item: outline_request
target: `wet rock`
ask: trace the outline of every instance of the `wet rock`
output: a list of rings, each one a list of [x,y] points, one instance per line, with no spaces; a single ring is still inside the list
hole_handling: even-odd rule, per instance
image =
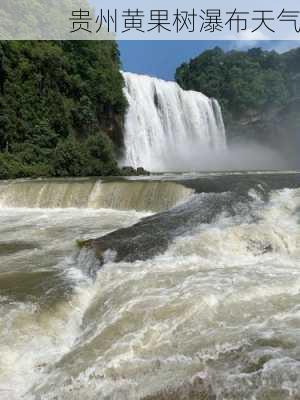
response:
[[[134,167],[124,166],[121,171],[123,176],[149,176],[150,174],[150,172],[146,171],[144,168],[140,167],[136,169],[132,168]]]
[[[213,393],[211,388],[205,381],[198,377],[196,377],[190,381],[182,383],[182,385],[175,387],[170,387],[163,390],[154,394],[145,396],[140,400],[216,400],[216,397]]]
[[[169,245],[175,238],[190,232],[201,224],[205,224],[209,223],[219,214],[224,211],[230,214],[235,214],[238,210],[234,207],[241,199],[234,194],[229,192],[221,195],[217,194],[207,194],[206,196],[194,197],[185,203],[165,212],[159,213],[143,219],[136,224],[130,227],[121,229],[99,238],[80,242],[80,247],[93,249],[102,266],[105,262],[107,251],[115,254],[114,262],[118,262],[122,261],[129,262],[142,261],[150,259],[166,251]]]

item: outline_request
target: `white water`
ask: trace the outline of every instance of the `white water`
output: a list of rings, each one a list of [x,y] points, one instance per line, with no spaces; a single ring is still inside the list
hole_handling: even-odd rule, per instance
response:
[[[56,362],[76,344],[76,340],[82,335],[82,321],[86,310],[92,301],[96,288],[85,272],[89,264],[96,262],[91,255],[76,259],[76,239],[95,237],[134,223],[145,215],[133,211],[123,212],[110,210],[58,209],[0,208],[0,356],[0,400],[20,400],[24,394],[26,399],[31,398],[30,389],[43,377],[45,370]],[[6,251],[10,244],[14,245],[11,251]]]
[[[99,209],[103,208],[125,210],[135,209],[137,211],[160,211],[168,209],[185,200],[191,195],[193,191],[176,182],[142,181],[126,181],[102,182],[101,180],[85,179],[78,180],[74,179],[54,180],[45,180],[25,181],[20,180],[14,181],[0,182],[0,207],[54,208],[83,208]]]
[[[300,190],[274,191],[265,205],[255,193],[250,192],[254,199],[250,215],[247,206],[233,217],[221,213],[212,223],[196,227],[187,235],[176,239],[165,253],[147,261],[116,264],[110,261],[99,271],[95,283],[85,275],[88,265],[96,262],[91,254],[83,253],[76,259],[74,239],[100,236],[108,232],[134,223],[145,214],[128,211],[74,209],[64,210],[0,208],[0,253],[5,243],[23,244],[17,252],[1,253],[0,278],[0,400],[71,400],[83,398],[87,400],[140,400],[157,393],[165,393],[159,399],[207,399],[205,387],[211,387],[219,400],[295,400],[300,394],[300,335],[300,233],[299,224]],[[201,390],[196,397],[188,396],[195,388]],[[263,252],[271,244],[272,252]]]
[[[226,149],[226,136],[220,107],[216,100],[210,99],[198,92],[184,91],[175,82],[168,82],[146,76],[142,76],[130,73],[123,73],[126,85],[125,92],[129,105],[129,109],[126,117],[124,138],[125,144],[125,152],[122,165],[137,167],[143,167],[150,171],[177,171],[187,164],[191,167],[191,154],[194,158],[194,167],[197,171],[201,157],[207,158],[207,152],[212,157],[216,157]]]

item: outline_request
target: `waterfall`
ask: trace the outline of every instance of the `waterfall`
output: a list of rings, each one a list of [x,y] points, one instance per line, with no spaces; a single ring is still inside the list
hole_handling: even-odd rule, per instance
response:
[[[180,202],[184,201],[192,195],[193,191],[178,183],[173,182],[151,181],[127,181],[105,182],[98,180],[86,179],[82,180],[70,179],[57,179],[48,180],[43,180],[7,181],[0,182],[0,209],[9,207],[16,208],[86,208],[99,209],[104,208],[122,210],[150,211],[154,212],[166,210]]]
[[[221,110],[217,101],[209,98],[198,92],[182,90],[176,82],[168,82],[154,78],[128,73],[123,73],[125,81],[125,92],[129,105],[125,123],[125,130],[124,139],[125,145],[124,156],[121,162],[122,165],[137,167],[143,167],[150,171],[163,171],[194,170],[205,168],[205,159],[216,156],[226,149],[226,137]]]

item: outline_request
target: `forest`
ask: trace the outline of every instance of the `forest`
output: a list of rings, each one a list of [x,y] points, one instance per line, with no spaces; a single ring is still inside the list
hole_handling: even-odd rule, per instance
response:
[[[1,41],[0,46],[0,179],[28,177],[53,176],[59,177],[68,176],[116,175],[121,174],[116,161],[116,153],[122,144],[122,127],[127,103],[123,93],[123,78],[120,72],[120,58],[116,43],[112,41],[46,41]]]
[[[247,51],[236,51],[225,52],[217,47],[203,53],[188,63],[183,64],[176,70],[176,80],[183,89],[200,91],[210,97],[216,98],[222,105],[225,120],[228,124],[233,120],[241,120],[259,112],[264,112],[273,108],[287,104],[290,100],[299,96],[300,84],[300,48],[281,54],[274,51],[265,51],[260,48],[254,48]]]
[[[300,168],[298,151],[300,143],[300,47],[281,54],[275,51],[266,51],[259,48],[253,48],[246,51],[240,51],[234,50],[227,53],[217,47],[202,53],[197,57],[182,65],[176,70],[176,80],[183,89],[200,91],[210,97],[216,98],[221,104],[228,142],[233,144],[248,142],[255,142],[279,152],[289,163],[293,168]]]

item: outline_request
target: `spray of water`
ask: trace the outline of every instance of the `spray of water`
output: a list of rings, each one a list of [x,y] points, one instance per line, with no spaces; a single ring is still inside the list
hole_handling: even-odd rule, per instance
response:
[[[276,151],[253,142],[228,144],[220,106],[216,100],[208,98],[201,93],[192,91],[184,91],[175,83],[129,73],[124,73],[125,85],[125,93],[130,107],[126,116],[124,137],[125,145],[124,156],[120,164],[136,167],[143,167],[150,171],[209,171],[216,170],[220,171],[229,170],[281,170],[289,168],[290,163],[286,160]]]
[[[141,76],[130,73],[123,73],[126,84],[125,91],[129,105],[125,126],[125,153],[121,164],[136,167],[142,166],[151,171],[162,171],[178,169],[188,159],[190,154],[195,152],[198,161],[209,151],[217,154],[226,148],[226,136],[220,108],[216,100],[210,99],[198,92],[184,91],[175,82],[167,82],[146,76]]]

